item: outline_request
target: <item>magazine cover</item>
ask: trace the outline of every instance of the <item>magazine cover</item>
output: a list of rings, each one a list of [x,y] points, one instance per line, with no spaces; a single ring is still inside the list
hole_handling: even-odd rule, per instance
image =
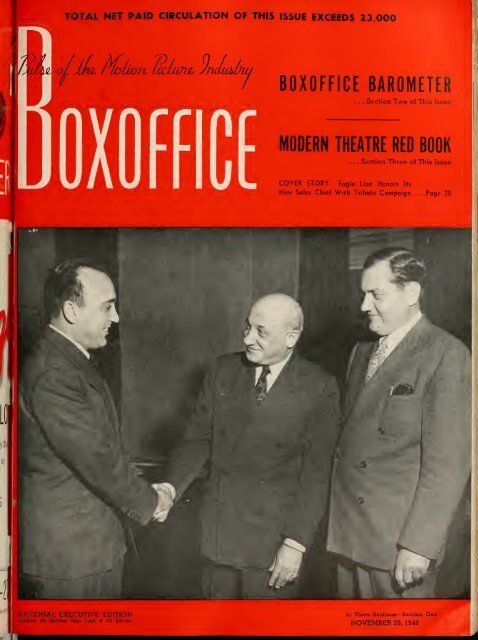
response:
[[[50,1],[18,0],[16,8],[14,252],[15,322],[13,361],[11,628],[14,633],[42,635],[469,635],[471,583],[472,83],[472,3],[466,0],[307,2],[203,5],[195,0],[137,6],[89,1],[78,10]]]

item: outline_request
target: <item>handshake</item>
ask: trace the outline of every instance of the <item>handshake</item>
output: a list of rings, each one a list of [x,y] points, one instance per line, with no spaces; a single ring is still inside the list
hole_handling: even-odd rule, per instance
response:
[[[159,483],[151,485],[157,493],[158,497],[158,504],[152,518],[155,522],[163,522],[165,521],[174,502],[176,496],[176,492],[173,486],[168,483]]]

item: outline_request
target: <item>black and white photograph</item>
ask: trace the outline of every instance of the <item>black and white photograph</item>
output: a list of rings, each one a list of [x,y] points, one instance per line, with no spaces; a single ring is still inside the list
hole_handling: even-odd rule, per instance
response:
[[[471,229],[436,228],[49,228],[17,229],[18,379],[18,598],[26,599],[328,599],[469,598],[470,590],[471,346]]]

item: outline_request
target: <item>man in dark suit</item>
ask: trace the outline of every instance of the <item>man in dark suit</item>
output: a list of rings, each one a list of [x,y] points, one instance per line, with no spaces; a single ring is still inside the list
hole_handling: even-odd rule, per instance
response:
[[[65,261],[50,271],[45,288],[45,306],[50,322],[32,354],[22,368],[19,395],[19,544],[20,596],[30,598],[120,598],[125,539],[121,520],[124,515],[145,525],[158,510],[168,504],[165,491],[158,491],[143,480],[123,453],[116,410],[107,383],[90,360],[90,351],[106,346],[109,327],[119,320],[115,305],[116,296],[113,284],[106,274],[80,261]]]
[[[304,553],[310,544],[326,508],[332,454],[337,435],[338,415],[338,394],[335,381],[318,366],[299,357],[294,351],[303,327],[303,314],[298,302],[283,294],[271,294],[254,303],[247,319],[244,334],[245,352],[225,355],[216,360],[206,375],[197,405],[181,445],[172,454],[165,477],[178,498],[209,461],[209,472],[201,511],[202,527],[202,553],[206,560],[203,578],[204,598],[290,598],[296,595],[296,582]]]
[[[339,554],[338,575],[339,598],[388,598],[435,597],[436,568],[442,558],[448,529],[467,482],[470,471],[471,404],[470,358],[468,350],[459,340],[433,325],[421,314],[420,301],[425,281],[425,264],[409,250],[389,248],[373,253],[365,262],[361,285],[363,294],[362,311],[367,314],[370,330],[378,336],[378,342],[358,344],[351,359],[344,410],[344,424],[334,458],[327,549]]]

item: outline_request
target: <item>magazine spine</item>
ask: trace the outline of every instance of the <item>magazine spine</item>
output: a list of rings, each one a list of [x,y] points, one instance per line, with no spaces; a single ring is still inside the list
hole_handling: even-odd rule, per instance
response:
[[[478,377],[478,359],[476,353],[476,348],[478,336],[477,316],[478,310],[478,299],[477,292],[478,276],[477,253],[478,247],[477,172],[478,144],[476,128],[478,113],[478,67],[477,58],[478,8],[476,0],[472,0],[472,109],[473,114],[472,143],[473,148],[472,155],[472,236],[473,286],[472,324],[473,330],[472,336],[473,372],[472,387],[474,391],[472,399],[472,477],[471,510],[472,516],[471,521],[472,525],[471,538],[471,610],[470,635],[476,634],[478,630],[478,557],[477,551],[478,541],[478,508],[477,471],[476,467],[478,456],[477,415],[477,399],[476,388]]]
[[[12,175],[13,153],[13,55],[14,13],[14,0],[4,0],[0,6],[0,636],[7,636],[9,629],[9,581],[11,562],[10,527],[10,516],[11,496],[9,479],[12,406],[11,398],[12,362],[12,328],[11,315],[13,307],[12,302],[12,280],[13,187]]]

